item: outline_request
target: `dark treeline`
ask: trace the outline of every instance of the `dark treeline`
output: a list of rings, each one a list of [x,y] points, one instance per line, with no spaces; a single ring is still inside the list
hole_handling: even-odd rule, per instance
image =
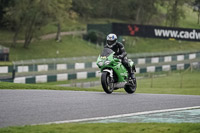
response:
[[[17,38],[19,33],[23,30],[25,39],[24,48],[28,47],[31,41],[37,30],[51,22],[56,22],[58,28],[57,36],[56,40],[60,41],[60,36],[61,26],[64,21],[68,19],[73,19],[73,15],[77,16],[83,19],[94,18],[107,18],[131,21],[135,23],[142,24],[150,24],[153,18],[157,17],[158,19],[162,18],[159,23],[164,23],[168,26],[174,27],[178,25],[181,19],[185,17],[185,12],[182,7],[186,4],[195,7],[194,9],[198,12],[198,16],[200,16],[200,0],[0,0],[0,28],[5,28],[13,30],[15,33],[13,38],[13,42],[12,46],[15,47]],[[166,9],[166,13],[162,14],[159,9],[163,9],[161,8]],[[200,18],[197,22],[199,23]]]
[[[154,16],[160,17],[161,15],[165,17],[164,18],[163,21],[166,22],[166,25],[174,27],[177,26],[180,19],[185,17],[183,8],[184,4],[191,5],[191,6],[195,5],[199,5],[198,4],[200,0],[113,0],[73,0],[72,5],[72,9],[82,17],[85,18],[112,18],[124,20],[130,20],[136,23],[141,24],[149,24],[151,20]],[[160,7],[168,10],[167,11],[166,14],[161,14],[159,8]]]
[[[139,23],[147,23],[151,17],[157,13],[157,3],[158,5],[161,0],[113,0],[83,0],[74,0],[72,4],[73,4],[72,9],[79,14],[80,14],[81,17],[85,17],[85,18],[89,17],[96,18],[107,18],[126,19],[133,20],[138,22]]]

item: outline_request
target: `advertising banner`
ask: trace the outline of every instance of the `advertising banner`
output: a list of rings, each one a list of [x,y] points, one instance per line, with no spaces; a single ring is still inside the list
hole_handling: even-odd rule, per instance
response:
[[[171,38],[179,40],[196,41],[200,41],[200,29],[196,29],[180,28],[176,28],[157,26],[144,25],[132,24],[126,24],[116,23],[112,23],[112,32],[118,35],[119,37],[120,35],[127,36],[125,35],[132,36],[144,37],[155,38],[169,39]]]

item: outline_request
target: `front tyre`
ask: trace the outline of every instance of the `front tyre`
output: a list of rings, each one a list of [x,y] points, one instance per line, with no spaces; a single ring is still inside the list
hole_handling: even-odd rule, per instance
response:
[[[112,78],[111,78],[109,73],[107,72],[103,72],[101,76],[101,83],[104,90],[107,94],[111,94],[113,92],[114,88],[112,80]]]

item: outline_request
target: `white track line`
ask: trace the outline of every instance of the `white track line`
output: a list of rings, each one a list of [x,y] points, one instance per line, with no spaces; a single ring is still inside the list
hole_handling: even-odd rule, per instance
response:
[[[81,119],[70,120],[60,121],[51,122],[45,123],[40,123],[43,124],[57,124],[68,123],[83,122],[90,121],[101,120],[115,118],[127,117],[139,115],[144,115],[149,114],[160,113],[167,112],[178,111],[185,110],[196,109],[200,108],[200,106],[196,106],[192,107],[178,108],[171,109],[159,110],[150,111],[142,112],[141,112],[126,114],[117,115],[102,117],[89,118]],[[39,124],[33,124],[36,125],[41,125]]]

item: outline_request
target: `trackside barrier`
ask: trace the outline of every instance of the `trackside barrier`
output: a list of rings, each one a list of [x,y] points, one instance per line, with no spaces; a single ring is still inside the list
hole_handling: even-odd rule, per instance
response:
[[[74,59],[73,62],[67,63],[65,62],[69,62],[69,59],[57,59],[45,60],[45,59],[38,61],[25,61],[13,62],[13,66],[0,66],[0,74],[3,73],[9,73],[13,72],[13,70],[18,73],[33,72],[38,72],[53,71],[53,70],[57,71],[73,69],[76,70],[90,68],[97,68],[96,61],[97,57],[93,56],[95,57],[90,57],[90,59],[85,57],[85,60],[91,60],[91,62],[81,62],[81,58]],[[190,60],[200,58],[200,52],[193,52],[191,53],[180,54],[170,55],[163,55],[150,57],[138,58],[135,59],[133,55],[130,55],[129,58],[133,59],[136,65],[160,63],[165,63],[175,61],[179,61]],[[76,61],[80,63],[72,63]],[[54,61],[54,63],[51,62]],[[35,64],[38,63],[40,64]]]
[[[101,75],[102,74],[98,71],[93,71],[95,72],[78,72],[70,74],[66,73],[53,75],[42,75],[27,77],[17,77],[11,82],[18,83],[45,83],[49,82],[62,81],[76,79],[85,79],[89,78],[100,77]],[[184,70],[189,68],[190,67],[195,69],[196,68],[200,69],[200,62],[195,62],[191,63],[181,64],[174,65],[170,65],[154,66],[150,66],[143,68],[136,68],[137,73],[143,73],[150,72],[148,73],[155,72],[167,71],[180,70]]]

